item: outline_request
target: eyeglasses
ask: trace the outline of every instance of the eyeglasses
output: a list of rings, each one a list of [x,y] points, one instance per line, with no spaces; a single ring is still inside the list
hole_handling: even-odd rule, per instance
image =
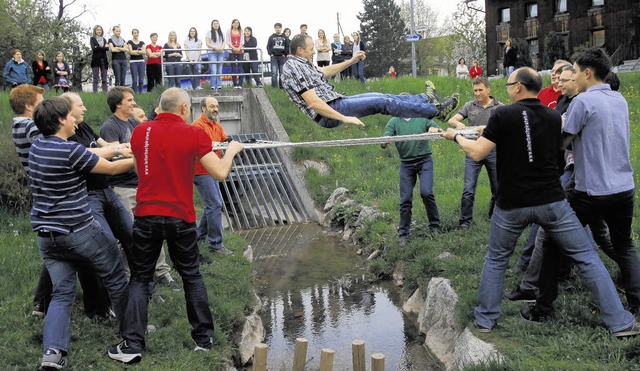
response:
[[[514,85],[518,83],[522,83],[519,81],[514,81],[516,82],[506,83],[505,86],[508,87]]]
[[[565,83],[571,81],[573,81],[573,79],[561,79],[563,78],[559,79],[560,82]]]

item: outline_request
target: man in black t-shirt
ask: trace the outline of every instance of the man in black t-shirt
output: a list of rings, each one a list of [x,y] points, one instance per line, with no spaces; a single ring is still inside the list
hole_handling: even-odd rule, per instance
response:
[[[528,224],[537,223],[577,265],[595,301],[599,306],[605,324],[616,337],[640,335],[640,326],[631,314],[623,308],[608,272],[600,260],[592,242],[566,200],[560,183],[558,167],[559,153],[562,144],[561,131],[561,116],[557,111],[544,107],[536,97],[542,85],[541,76],[532,68],[520,68],[510,75],[506,86],[512,105],[498,107],[491,116],[480,138],[475,141],[464,138],[451,128],[442,136],[457,142],[466,153],[476,161],[481,160],[495,147],[497,153],[498,189],[496,196],[496,204],[492,218],[487,252],[478,291],[478,305],[474,312],[476,328],[481,332],[490,332],[499,318],[506,268],[519,236]],[[525,319],[540,322],[553,313],[536,313],[529,308],[523,308],[522,315]]]

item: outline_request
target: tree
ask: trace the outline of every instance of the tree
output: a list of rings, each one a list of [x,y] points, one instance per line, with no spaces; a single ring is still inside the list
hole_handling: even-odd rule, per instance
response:
[[[384,76],[391,65],[400,73],[409,74],[410,59],[409,55],[410,49],[409,43],[405,42],[405,36],[408,31],[400,15],[400,9],[393,0],[363,0],[364,11],[358,15],[361,25],[361,37],[367,46],[367,58],[365,64],[365,75],[369,77],[373,76],[377,77]]]
[[[454,66],[458,64],[458,58],[465,58],[469,66],[472,59],[477,59],[480,65],[486,70],[486,30],[484,17],[480,15],[478,11],[468,8],[464,0],[458,3],[457,10],[452,16],[455,22],[445,22],[445,24],[451,24],[452,33],[455,37],[450,63]]]
[[[544,42],[543,67],[544,69],[548,69],[552,68],[555,61],[559,59],[569,59],[569,52],[566,47],[564,39],[560,34],[556,33],[551,33],[545,37]]]
[[[440,35],[440,28],[438,24],[439,13],[432,8],[422,0],[414,0],[414,24],[419,33],[426,39],[436,37]],[[400,13],[401,17],[404,21],[406,26],[410,29],[411,21],[411,0],[402,0],[400,4]]]
[[[84,42],[89,30],[78,21],[79,17],[88,11],[84,4],[75,15],[71,15],[70,6],[74,4],[76,0],[69,1],[61,0],[0,0],[0,31],[3,36],[0,40],[0,63],[4,67],[5,63],[11,59],[13,49],[17,48],[21,50],[24,58],[28,62],[34,60],[36,51],[41,50],[45,52],[46,58],[52,61],[56,52],[62,51],[69,62],[77,68],[77,62],[85,60],[90,51]],[[80,83],[76,82],[76,88],[81,88]]]

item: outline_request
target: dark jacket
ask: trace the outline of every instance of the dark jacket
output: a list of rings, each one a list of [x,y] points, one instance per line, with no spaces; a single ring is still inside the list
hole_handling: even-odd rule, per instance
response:
[[[104,43],[103,45],[100,45],[95,37],[92,36],[90,39],[90,44],[92,52],[91,63],[90,67],[99,67],[108,68],[107,52],[109,49],[107,42],[107,39],[103,37]]]
[[[49,64],[47,61],[43,61],[43,69],[40,69],[38,64],[37,61],[33,61],[32,63],[33,81],[33,85],[38,85],[41,77],[45,78],[47,85],[50,81],[50,77],[49,77],[51,70],[47,68],[49,68]]]
[[[257,40],[255,37],[251,36],[248,41],[245,37],[243,47],[246,48],[256,48],[257,46]],[[253,49],[249,50],[244,50],[245,53],[248,53],[249,57],[249,60],[256,61],[258,60],[258,53],[256,49]]]
[[[515,67],[517,62],[517,51],[513,46],[507,51],[505,51],[504,56],[504,67],[513,66]]]
[[[278,35],[274,33],[269,37],[267,45],[267,53],[271,56],[287,56],[289,53],[290,44],[290,40],[282,33]]]

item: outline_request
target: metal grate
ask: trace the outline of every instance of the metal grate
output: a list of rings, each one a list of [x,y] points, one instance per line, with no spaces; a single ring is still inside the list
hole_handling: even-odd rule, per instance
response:
[[[277,150],[272,149],[246,149],[235,158],[233,168],[227,179],[220,183],[223,200],[223,217],[231,230],[260,228],[269,226],[288,225],[292,223],[309,222],[309,217],[305,213],[302,203],[291,182],[283,166]],[[241,142],[247,142],[253,140],[270,140],[265,133],[230,135],[232,139]]]

